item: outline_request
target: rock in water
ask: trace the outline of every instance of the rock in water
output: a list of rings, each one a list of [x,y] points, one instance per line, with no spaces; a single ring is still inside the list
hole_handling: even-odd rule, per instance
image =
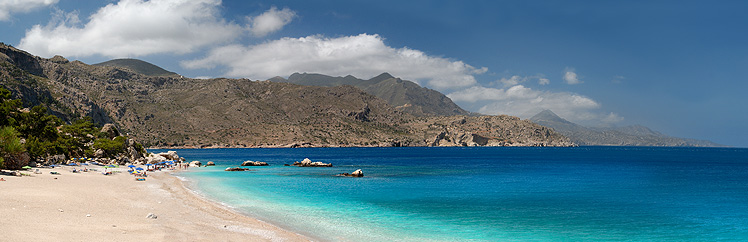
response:
[[[248,168],[234,167],[236,168],[229,167],[224,170],[226,171],[245,171],[249,170]]]
[[[293,166],[304,167],[332,167],[332,164],[330,163],[316,162],[312,162],[310,159],[306,158],[300,162],[295,162],[292,164]]]
[[[338,175],[338,176],[355,177],[362,177],[364,176],[362,171],[363,170],[359,169],[355,171],[349,174],[350,173],[343,173]]]
[[[205,166],[215,166],[215,163],[212,161],[208,161],[210,162],[207,162]]]
[[[363,177],[364,175],[361,169],[358,169],[352,173],[351,172],[351,176],[358,177]]]
[[[189,163],[189,166],[192,167],[199,167],[203,164],[199,161],[193,161]]]
[[[265,162],[255,161],[249,161],[249,160],[242,163],[242,166],[269,166],[269,164]]]

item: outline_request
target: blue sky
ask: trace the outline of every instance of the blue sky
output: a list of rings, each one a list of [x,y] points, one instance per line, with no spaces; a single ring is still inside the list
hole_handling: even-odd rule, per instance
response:
[[[641,124],[669,135],[709,140],[733,146],[748,147],[748,99],[745,94],[748,73],[748,14],[748,3],[740,1],[348,1],[308,1],[126,0],[118,1],[29,0],[22,3],[0,3],[0,40],[46,58],[57,54],[91,64],[115,58],[129,57],[142,59],[189,77],[237,77],[262,80],[275,76],[286,77],[294,72],[313,72],[331,75],[352,75],[366,79],[384,71],[445,93],[463,108],[488,114],[508,114],[527,118],[546,108],[571,121],[594,126]]]

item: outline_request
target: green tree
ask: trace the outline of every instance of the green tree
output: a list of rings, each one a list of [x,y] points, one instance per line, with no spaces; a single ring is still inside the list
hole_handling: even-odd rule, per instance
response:
[[[105,153],[106,157],[113,158],[117,155],[125,152],[125,143],[128,137],[124,136],[118,136],[113,139],[102,138],[95,140],[94,147],[96,149],[102,149]]]
[[[28,164],[29,158],[28,154],[25,149],[23,143],[22,145],[20,141],[19,134],[13,127],[5,126],[0,129],[0,156],[3,160],[2,164],[3,168],[10,169],[20,169],[24,166]]]
[[[43,106],[39,105],[34,107],[28,112],[22,112],[18,114],[17,122],[16,126],[23,137],[36,137],[43,141],[53,141],[57,139],[59,135],[57,128],[63,122],[57,117],[47,113],[47,108]]]
[[[0,87],[0,127],[10,125],[15,122],[14,115],[21,106],[22,104],[21,100],[17,99],[13,100],[11,98],[11,92],[3,87]]]

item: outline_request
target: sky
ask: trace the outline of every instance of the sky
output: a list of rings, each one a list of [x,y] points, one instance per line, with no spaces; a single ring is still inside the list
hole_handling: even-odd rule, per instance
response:
[[[366,80],[384,72],[444,93],[464,109],[485,114],[506,114],[527,118],[547,108],[568,120],[588,126],[621,126],[639,124],[671,136],[708,140],[735,147],[748,147],[748,81],[748,2],[740,1],[375,1],[327,0],[314,1],[126,0],[92,1],[84,0],[0,0],[0,41],[46,58],[57,55],[91,64],[117,58],[138,58],[189,77],[199,78],[224,77],[264,80],[276,76],[287,77],[296,71],[337,76],[352,75]]]

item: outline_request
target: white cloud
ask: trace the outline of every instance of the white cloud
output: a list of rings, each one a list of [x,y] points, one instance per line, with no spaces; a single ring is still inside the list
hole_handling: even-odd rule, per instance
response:
[[[508,78],[503,78],[499,80],[497,81],[504,84],[503,85],[506,87],[509,86],[514,86],[519,84],[525,81],[528,78],[524,78],[517,75],[515,75],[511,77],[507,79]]]
[[[479,112],[492,115],[505,114],[528,118],[546,109],[552,110],[560,116],[570,121],[585,124],[616,123],[624,119],[613,113],[603,114],[597,110],[602,106],[597,102],[588,97],[573,93],[563,92],[538,91],[521,85],[517,85],[506,89],[488,88],[487,87],[475,86],[462,90],[451,93],[447,96],[457,103],[475,103],[480,105]]]
[[[626,77],[622,76],[618,75],[620,76],[616,76],[610,81],[613,83],[618,84],[622,83],[625,78]]]
[[[35,9],[55,4],[60,0],[2,0],[0,3],[0,21],[5,21],[10,20],[11,13],[19,12],[23,13],[31,11]]]
[[[115,4],[107,4],[89,17],[88,22],[82,25],[70,19],[77,20],[77,15],[73,18],[68,13],[66,18],[53,20],[46,26],[36,25],[27,31],[25,36],[21,41],[19,47],[37,55],[44,56],[60,55],[81,57],[96,55],[111,57],[132,57],[158,53],[172,53],[181,54],[194,52],[202,47],[232,41],[242,33],[242,27],[221,18],[219,12],[220,0],[122,0]]]
[[[311,36],[299,38],[283,38],[252,46],[230,45],[213,49],[205,58],[181,62],[182,66],[189,69],[224,67],[228,69],[225,75],[231,77],[244,77],[254,79],[266,79],[279,75],[285,75],[297,72],[308,72],[332,75],[352,75],[362,78],[367,78],[386,72],[405,79],[426,83],[430,86],[441,90],[471,86],[477,83],[473,75],[485,73],[487,68],[476,68],[462,62],[440,57],[430,56],[421,51],[408,48],[394,48],[386,45],[383,38],[378,35],[361,34],[354,36],[347,36],[335,38],[328,38],[320,36]]]
[[[542,78],[542,77],[538,79],[538,84],[541,85],[546,85],[550,84],[550,80],[546,78]]]
[[[568,84],[573,85],[583,83],[579,80],[578,76],[573,68],[567,68],[566,67],[564,76],[563,78],[567,83]]]
[[[618,114],[612,112],[610,113],[602,119],[603,122],[608,123],[616,123],[620,122],[624,120],[624,118],[619,116]]]
[[[283,8],[282,10],[278,10],[276,7],[271,7],[271,9],[256,17],[248,17],[248,20],[252,25],[248,28],[253,35],[257,37],[262,37],[270,33],[278,31],[286,25],[291,22],[294,17],[296,17],[296,13],[288,8]]]

